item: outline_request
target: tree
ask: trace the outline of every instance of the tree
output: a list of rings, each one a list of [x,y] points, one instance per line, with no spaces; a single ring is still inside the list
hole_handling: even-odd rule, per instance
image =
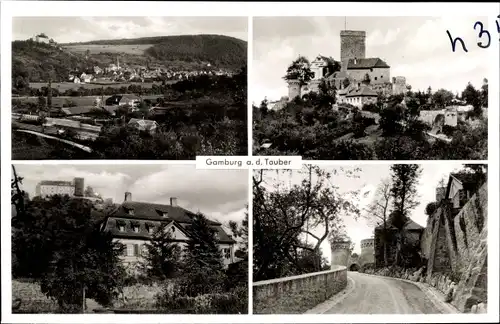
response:
[[[163,223],[156,228],[149,242],[145,246],[145,250],[144,261],[142,265],[143,271],[147,277],[162,280],[173,277],[176,275],[179,269],[181,257],[181,249],[179,245],[173,241],[172,232],[167,229],[168,223]]]
[[[392,204],[391,185],[392,185],[389,179],[383,179],[376,189],[375,196],[373,200],[366,209],[366,216],[369,221],[375,226],[382,226],[382,239],[384,254],[384,264],[386,268],[388,265],[388,251],[387,247],[388,241],[388,222],[389,212]]]
[[[402,258],[405,254],[405,250],[407,246],[405,227],[408,220],[408,215],[410,211],[420,204],[418,198],[417,187],[422,170],[420,166],[416,164],[395,164],[391,166],[391,179],[392,181],[391,194],[393,201],[393,211],[389,217],[389,222],[397,229],[396,238],[397,246],[396,253],[395,264],[399,265],[403,262]]]
[[[454,97],[453,93],[452,92],[445,89],[438,89],[432,96],[432,100],[433,102],[437,107],[444,108],[449,105],[450,105]]]
[[[482,114],[482,95],[481,91],[477,90],[470,82],[468,84],[462,93],[462,97],[469,106],[470,104],[473,108],[474,115],[479,116],[483,115]],[[487,92],[487,84],[486,86],[486,94]]]
[[[342,84],[344,88],[344,89],[348,87],[350,85],[350,81],[347,77],[343,79]]]
[[[27,204],[26,211],[13,220],[13,227],[17,230],[13,238],[13,251],[16,255],[17,269],[12,269],[15,274],[37,278],[41,285],[42,292],[49,297],[56,299],[61,309],[65,311],[76,311],[82,303],[84,291],[87,298],[91,298],[104,305],[108,305],[114,297],[114,290],[118,285],[122,269],[119,257],[122,253],[122,245],[114,242],[110,233],[101,231],[99,222],[91,217],[92,203],[87,201],[64,196],[55,195],[47,199],[35,198]]]
[[[481,106],[484,107],[488,107],[488,79],[484,78],[483,80],[483,84],[481,88],[481,100],[482,102]]]
[[[420,166],[416,164],[395,164],[391,166],[391,178],[392,182],[391,193],[393,200],[393,209],[399,211],[402,215],[407,216],[411,210],[420,204],[418,200],[417,187],[422,170]]]
[[[185,250],[185,254],[183,260],[183,275],[181,279],[181,289],[183,293],[189,296],[195,296],[209,292],[214,293],[224,291],[225,277],[221,252],[219,249],[217,240],[215,236],[215,230],[210,226],[209,221],[203,214],[199,213],[193,217],[193,221],[189,229],[190,239]]]
[[[87,186],[84,192],[84,196],[87,197],[95,197],[95,193],[92,187],[91,186]]]
[[[314,166],[306,166],[299,172],[303,177],[302,182],[284,190],[281,183],[275,182],[270,190],[266,188],[265,182],[269,180],[269,171],[264,176],[264,170],[256,171],[253,178],[254,192],[254,281],[262,280],[303,273],[308,270],[302,268],[300,258],[305,254],[304,250],[311,252],[315,255],[315,268],[317,272],[321,267],[321,257],[320,248],[321,244],[341,230],[343,222],[342,215],[347,214],[356,214],[355,206],[329,182],[332,174],[340,174],[347,177],[355,176],[357,169],[351,170],[337,169],[331,173]],[[306,237],[316,240],[312,245],[307,244],[302,240]],[[285,171],[278,171],[277,174],[286,174]]]
[[[438,206],[438,202],[431,202],[427,204],[425,210],[425,214],[428,216],[432,216],[435,211],[437,210]]]
[[[310,63],[307,58],[303,56],[299,56],[297,59],[292,62],[287,69],[286,74],[283,78],[287,81],[292,80],[298,80],[302,86],[304,85],[314,78],[314,72],[311,71],[310,67]]]

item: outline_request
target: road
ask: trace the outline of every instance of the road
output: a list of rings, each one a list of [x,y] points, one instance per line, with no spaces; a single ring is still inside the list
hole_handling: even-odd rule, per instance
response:
[[[363,274],[356,272],[348,272],[348,278],[352,279],[353,286],[351,291],[343,298],[336,302],[332,299],[332,306],[325,311],[324,314],[438,314],[442,312],[427,295],[417,286],[411,283],[386,277],[372,276]]]
[[[19,129],[15,131],[27,133],[39,136],[45,138],[56,140],[80,149],[89,153],[91,154],[92,150],[91,148],[74,142],[67,140],[44,134],[35,131],[27,130],[19,130]]]

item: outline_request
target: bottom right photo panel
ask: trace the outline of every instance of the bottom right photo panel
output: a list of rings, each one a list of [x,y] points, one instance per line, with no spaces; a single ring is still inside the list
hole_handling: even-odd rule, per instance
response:
[[[445,162],[425,164],[304,164],[301,170],[253,170],[253,314],[418,314],[487,313],[487,270],[488,168],[486,164],[467,164]]]

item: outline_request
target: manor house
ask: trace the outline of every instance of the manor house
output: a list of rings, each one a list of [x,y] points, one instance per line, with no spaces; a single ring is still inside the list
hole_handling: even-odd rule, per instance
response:
[[[132,194],[126,191],[124,202],[116,208],[113,212],[106,216],[102,229],[111,233],[115,241],[122,243],[125,248],[121,258],[127,270],[132,274],[137,274],[145,252],[145,246],[150,240],[156,228],[163,224],[166,224],[165,230],[171,232],[172,237],[172,241],[184,248],[191,239],[191,234],[190,227],[196,214],[177,205],[177,198],[171,197],[169,205],[135,201],[132,200]],[[227,267],[236,261],[234,253],[236,241],[224,230],[221,223],[209,220],[209,226],[214,230],[218,245],[222,253],[224,266]]]
[[[334,87],[337,91],[338,101],[352,104],[361,107],[367,103],[376,102],[378,92],[386,95],[403,93],[406,88],[406,79],[401,76],[391,78],[390,67],[383,59],[376,57],[366,58],[366,31],[341,30],[340,34],[341,42],[340,41],[341,55],[340,62],[335,62],[334,58],[318,55],[311,63],[311,70],[314,74],[313,79],[303,86],[298,80],[288,80],[289,96],[289,102],[297,97],[301,97],[310,92],[317,92],[320,84],[324,80],[330,87]]]

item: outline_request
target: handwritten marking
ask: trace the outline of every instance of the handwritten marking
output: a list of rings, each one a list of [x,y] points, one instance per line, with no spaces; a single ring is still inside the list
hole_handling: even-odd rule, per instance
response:
[[[490,46],[491,42],[491,36],[488,30],[485,30],[484,27],[483,23],[479,21],[477,21],[474,25],[474,30],[476,30],[476,26],[480,26],[480,30],[478,36],[479,38],[483,37],[483,34],[486,34],[488,38],[488,42],[487,45],[483,45],[483,41],[480,40],[477,44],[480,48],[487,48]]]
[[[483,49],[489,48],[491,44],[491,34],[488,30],[484,28],[484,24],[480,21],[476,21],[473,27],[475,31],[478,31],[478,35],[479,41],[477,42],[477,46]],[[457,52],[457,43],[460,43],[464,52],[466,53],[470,50],[468,50],[464,40],[460,37],[453,38],[449,30],[445,30],[451,43],[452,52]],[[497,31],[500,37],[500,14],[495,22],[496,23]],[[482,38],[486,37],[487,39]],[[478,28],[479,26],[479,30],[477,30]]]

